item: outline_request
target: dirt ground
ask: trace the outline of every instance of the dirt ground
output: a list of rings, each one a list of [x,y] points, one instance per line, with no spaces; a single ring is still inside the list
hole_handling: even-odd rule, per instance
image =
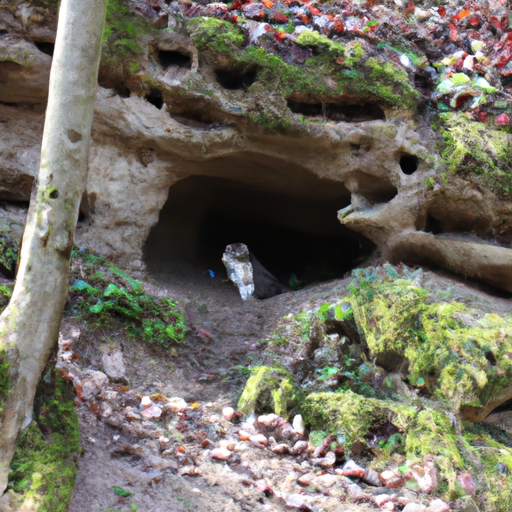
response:
[[[92,329],[68,317],[62,333],[81,332],[72,345],[82,369],[102,370],[101,355],[105,349],[120,348],[127,364],[125,388],[138,397],[159,393],[167,398],[180,397],[188,403],[189,407],[157,425],[152,421],[132,422],[121,421],[116,414],[115,386],[97,396],[99,413],[88,401],[78,407],[83,452],[80,460],[76,485],[69,510],[73,512],[248,511],[313,510],[356,512],[379,509],[371,500],[371,495],[391,491],[385,488],[362,488],[370,498],[346,501],[351,489],[328,490],[303,503],[296,479],[313,470],[307,461],[293,456],[277,456],[271,451],[249,443],[242,446],[237,440],[240,427],[222,418],[222,407],[234,407],[247,377],[246,367],[261,361],[263,346],[257,342],[273,331],[277,319],[308,305],[324,302],[346,290],[349,280],[338,280],[261,301],[251,299],[242,302],[236,288],[221,275],[212,278],[209,273],[190,269],[180,275],[152,274],[145,285],[149,293],[171,297],[183,307],[190,330],[186,344],[168,352],[129,338],[120,323],[119,330]],[[497,312],[509,311],[509,300],[490,296],[482,291],[432,273],[425,273],[425,281],[440,297],[445,296]],[[207,448],[221,447],[231,443],[237,443],[229,462],[212,459]],[[113,491],[113,485],[134,493],[124,498]],[[408,499],[421,504],[422,497],[409,494]],[[261,488],[264,482],[273,482],[273,488]],[[109,417],[106,404],[115,411]]]

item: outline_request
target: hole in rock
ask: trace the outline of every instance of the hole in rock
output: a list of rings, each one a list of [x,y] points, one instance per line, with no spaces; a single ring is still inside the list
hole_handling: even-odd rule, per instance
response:
[[[403,155],[399,161],[402,172],[407,175],[411,175],[418,170],[419,161],[417,157],[413,155]]]
[[[441,222],[440,221],[429,214],[427,214],[424,231],[430,233],[434,234],[438,234],[442,232]]]
[[[385,116],[384,112],[378,105],[371,103],[358,104],[314,103],[307,103],[288,100],[287,102],[288,106],[293,113],[301,114],[308,117],[322,117],[328,120],[350,122],[360,122],[376,120],[385,120]]]
[[[145,99],[150,103],[156,107],[156,108],[161,109],[163,105],[163,99],[162,92],[158,90],[154,89],[151,89],[150,93],[145,96]]]
[[[114,87],[114,92],[119,96],[123,98],[129,98],[131,93],[130,89],[124,85],[119,85],[118,87]]]
[[[38,50],[47,55],[52,56],[53,56],[54,52],[54,48],[55,44],[50,42],[40,42],[34,41],[35,46],[39,49]]]
[[[351,178],[355,178],[357,185],[357,193],[372,204],[380,204],[389,202],[399,193],[396,187],[386,179],[359,171],[357,171],[351,174]]]
[[[295,277],[301,285],[341,277],[371,254],[374,248],[370,241],[341,225],[337,219],[337,211],[350,203],[350,195],[343,184],[328,180],[321,180],[295,165],[273,161],[261,156],[243,155],[237,158],[219,158],[206,163],[195,163],[197,175],[186,178],[171,187],[167,202],[161,211],[158,224],[152,229],[145,246],[145,259],[149,272],[155,275],[165,274],[173,279],[208,279],[209,270],[214,270],[216,278],[227,278],[221,259],[226,245],[240,242],[246,244],[263,266],[285,284]]]
[[[256,70],[254,69],[244,70],[236,69],[224,70],[220,69],[215,71],[215,73],[217,80],[222,87],[229,90],[244,90],[251,86],[256,81]]]
[[[171,67],[171,66],[190,69],[191,67],[191,60],[190,56],[177,51],[166,51],[162,50],[158,52],[158,59],[161,65],[165,68]]]

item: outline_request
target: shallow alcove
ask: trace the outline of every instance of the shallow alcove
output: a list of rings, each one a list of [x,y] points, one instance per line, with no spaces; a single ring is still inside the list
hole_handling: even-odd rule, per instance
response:
[[[221,69],[215,70],[215,73],[217,80],[222,87],[229,90],[245,90],[253,84],[256,80],[257,74],[256,69],[243,70],[234,68],[236,69]]]
[[[198,167],[198,171],[209,171],[210,176],[197,175],[186,178],[171,187],[167,202],[161,212],[158,224],[152,230],[145,245],[145,260],[150,273],[171,275],[178,278],[186,275],[207,276],[209,269],[225,279],[226,274],[221,259],[226,245],[239,242],[245,243],[260,262],[282,282],[287,284],[293,273],[304,284],[340,277],[371,254],[374,247],[368,240],[342,226],[337,219],[337,211],[350,203],[350,195],[342,183],[321,179],[295,168],[293,180],[289,169],[285,169],[285,174],[278,174],[275,161],[273,169],[269,169],[263,161],[238,161],[233,158],[223,158]],[[232,180],[237,169],[239,176]]]
[[[172,51],[160,50],[158,53],[158,59],[163,68],[167,68],[173,66],[180,68],[190,69],[192,61],[190,56],[185,54],[178,51]]]
[[[287,104],[292,113],[301,114],[308,117],[321,117],[327,120],[349,122],[361,122],[377,120],[385,120],[385,115],[383,110],[377,105],[373,103],[352,104],[348,103],[321,103],[323,102],[312,103],[295,101],[292,99],[288,99]]]

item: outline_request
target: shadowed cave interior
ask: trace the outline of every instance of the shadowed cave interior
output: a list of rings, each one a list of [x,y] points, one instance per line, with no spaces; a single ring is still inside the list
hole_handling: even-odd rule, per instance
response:
[[[239,158],[223,158],[198,165],[198,174],[179,181],[170,188],[168,199],[160,213],[158,224],[152,229],[145,246],[145,261],[151,274],[165,274],[174,279],[208,276],[211,269],[219,278],[227,278],[221,259],[226,245],[239,242],[245,243],[260,262],[285,285],[293,273],[303,285],[341,277],[373,253],[374,245],[362,236],[343,227],[337,219],[337,211],[350,203],[350,195],[343,183],[321,179],[302,169],[292,168],[279,162],[265,162],[261,157],[246,156]]]

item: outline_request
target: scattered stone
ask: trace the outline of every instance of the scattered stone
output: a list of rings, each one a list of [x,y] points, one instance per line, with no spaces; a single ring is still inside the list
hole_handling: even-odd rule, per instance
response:
[[[182,477],[184,475],[191,476],[198,476],[201,474],[200,470],[196,466],[188,465],[181,468],[180,467],[179,473]]]
[[[250,436],[249,441],[254,444],[258,446],[267,446],[268,442],[268,440],[264,435],[260,434],[258,434]]]
[[[148,407],[147,408],[142,410],[140,414],[145,418],[148,419],[155,419],[159,418],[162,414],[162,409],[159,405],[155,404],[153,404]]]
[[[315,474],[313,473],[306,473],[298,478],[297,481],[300,484],[306,487],[310,486],[315,478]]]
[[[433,500],[430,503],[428,508],[429,512],[449,512],[450,508],[448,504],[441,499],[437,498]]]
[[[86,400],[90,399],[94,397],[99,394],[103,387],[108,383],[108,379],[107,375],[102,372],[93,370],[87,370],[83,373],[87,376],[81,381],[82,393],[82,397]]]
[[[108,349],[103,351],[102,358],[101,358],[103,369],[105,373],[112,381],[117,382],[125,382],[126,380],[125,373],[126,375],[126,363],[122,351],[118,348]]]
[[[229,450],[225,448],[216,448],[212,450],[211,449],[210,456],[211,458],[224,461],[228,460],[232,454],[233,453]]]
[[[311,463],[318,466],[325,468],[333,467],[336,462],[336,456],[334,452],[330,451],[324,456],[326,457],[319,458],[315,458],[311,459]]]
[[[236,444],[235,441],[231,440],[221,440],[219,443],[219,448],[224,448],[229,450],[232,451],[234,450]]]
[[[303,440],[298,440],[293,446],[290,451],[292,455],[299,455],[305,452],[308,448],[309,443],[308,442]]]
[[[148,396],[143,396],[141,400],[141,406],[142,408],[146,408],[150,407],[153,403],[150,397]]]
[[[279,443],[281,444],[275,444],[275,445],[271,447],[272,452],[279,455],[282,455],[290,453],[290,448],[287,444],[283,443]]]
[[[293,429],[297,432],[302,435],[304,435],[305,431],[305,427],[303,418],[300,414],[296,414],[294,418],[292,423]]]
[[[374,499],[377,506],[381,507],[385,504],[393,500],[392,496],[391,496],[387,494],[382,494],[375,496]]]
[[[291,508],[295,508],[301,510],[311,511],[312,509],[307,502],[305,497],[299,494],[290,494],[284,497],[287,506]]]
[[[235,410],[231,407],[224,407],[222,411],[222,414],[225,419],[229,421],[231,421],[235,413]]]
[[[170,410],[174,412],[185,411],[188,407],[188,406],[187,402],[183,399],[179,397],[173,397],[168,399],[166,405],[166,409]]]
[[[427,507],[424,505],[416,503],[409,503],[403,508],[402,512],[419,512],[427,510]]]

